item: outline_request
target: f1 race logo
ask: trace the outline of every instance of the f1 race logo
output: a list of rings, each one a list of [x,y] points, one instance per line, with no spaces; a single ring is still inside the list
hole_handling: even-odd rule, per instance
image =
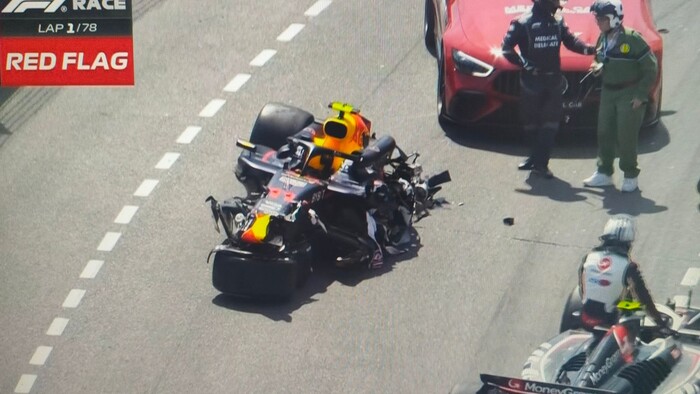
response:
[[[54,13],[59,10],[62,12],[68,12],[68,7],[63,5],[67,0],[54,0],[50,1],[30,0],[11,0],[9,4],[0,12],[5,13],[23,13],[27,10],[42,10],[46,13]],[[117,10],[126,11],[126,0],[72,0],[72,11],[113,11]]]
[[[22,13],[27,10],[31,9],[35,9],[44,10],[45,13],[53,13],[57,11],[63,4],[65,0],[42,1],[28,0],[12,0],[2,11],[2,13]]]

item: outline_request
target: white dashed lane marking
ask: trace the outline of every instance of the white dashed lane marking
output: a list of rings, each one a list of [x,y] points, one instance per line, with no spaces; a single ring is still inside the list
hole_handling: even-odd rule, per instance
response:
[[[158,183],[160,181],[152,179],[147,179],[142,182],[142,183],[137,189],[134,193],[133,195],[139,197],[148,197]]]
[[[72,289],[64,301],[62,305],[65,308],[76,308],[80,303],[82,299],[86,292],[86,290],[78,289]]]
[[[72,288],[62,304],[63,308],[77,308],[85,295],[86,290]],[[15,393],[30,393],[37,378],[36,374],[22,374],[15,388]],[[29,361],[31,365],[41,366],[45,364],[53,349],[51,346],[39,346]],[[89,260],[80,275],[81,279],[94,279],[105,262],[101,260]],[[222,99],[212,99],[199,113],[199,117],[214,117],[227,101]],[[227,92],[237,92],[251,78],[251,74],[239,73],[222,89]],[[111,251],[121,237],[121,233],[115,232],[107,232],[97,248],[98,251]],[[293,23],[277,37],[277,41],[284,42],[289,42],[303,30],[306,25],[298,23]],[[131,205],[125,205],[115,219],[113,223],[122,224],[129,224],[139,207]],[[53,321],[45,334],[51,336],[61,336],[70,319],[57,317]],[[145,179],[133,194],[137,197],[148,197],[160,181],[153,179]],[[188,126],[176,140],[177,144],[190,144],[202,129],[198,126]],[[262,67],[278,52],[272,49],[264,49],[250,62],[250,66]],[[305,11],[304,15],[310,17],[317,16],[331,4],[333,0],[319,0]],[[166,170],[170,169],[179,157],[180,153],[168,152],[161,159],[154,168]],[[700,275],[700,269],[690,269],[682,282],[696,284]]]
[[[199,116],[202,117],[213,117],[225,103],[227,100],[219,99],[213,99],[200,111]]]
[[[95,278],[97,274],[103,265],[104,261],[100,260],[90,260],[88,262],[80,275],[80,278],[91,279]]]
[[[180,154],[178,153],[173,152],[169,152],[164,154],[160,161],[156,164],[155,168],[158,169],[168,170],[175,162],[179,158]]]
[[[304,24],[294,23],[293,23],[283,32],[277,37],[277,40],[283,42],[288,42],[292,40],[305,26]]]
[[[276,51],[271,49],[266,49],[262,51],[250,62],[250,66],[254,66],[261,67],[262,66],[273,57],[276,53]]]
[[[196,136],[201,130],[201,127],[195,126],[188,126],[176,141],[177,143],[184,144],[188,144],[192,142]]]
[[[39,346],[36,350],[29,363],[32,365],[37,365],[39,366],[44,365],[50,354],[53,348],[49,346]]]
[[[100,243],[97,249],[99,251],[104,251],[108,252],[112,250],[118,241],[122,234],[118,232],[107,232]]]
[[[63,332],[67,325],[69,321],[69,319],[63,318],[55,318],[51,324],[49,328],[46,333],[46,335],[53,336],[58,336],[62,335]]]
[[[138,206],[126,205],[122,209],[116,218],[115,217],[114,223],[121,224],[129,224],[138,209]]]
[[[15,393],[23,393],[25,394],[30,392],[35,381],[38,375],[28,374],[23,374],[20,379],[15,389]]]
[[[681,283],[682,286],[687,286],[692,287],[696,286],[698,282],[700,279],[700,268],[689,268],[684,277]]]
[[[317,16],[327,7],[332,3],[332,0],[318,0],[317,2],[313,4],[310,8],[305,11],[304,15],[312,17]]]
[[[236,92],[249,80],[251,76],[250,74],[240,73],[235,76],[224,88],[223,90],[227,92]]]

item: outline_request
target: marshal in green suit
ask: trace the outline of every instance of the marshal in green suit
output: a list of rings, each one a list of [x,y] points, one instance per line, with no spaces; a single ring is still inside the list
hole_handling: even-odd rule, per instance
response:
[[[637,161],[638,136],[645,114],[650,91],[657,78],[658,66],[656,57],[639,33],[621,25],[609,32],[601,34],[596,45],[597,51],[595,61],[598,65],[602,65],[602,89],[598,122],[598,173],[612,175],[613,171],[613,164],[617,147],[620,158],[619,167],[624,173],[625,178],[636,178],[640,172]],[[635,98],[642,103],[636,108],[632,107]]]

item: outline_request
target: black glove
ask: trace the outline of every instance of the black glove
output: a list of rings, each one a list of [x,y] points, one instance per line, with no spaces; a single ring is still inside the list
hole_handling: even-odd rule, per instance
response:
[[[669,327],[665,325],[663,326],[659,326],[657,330],[658,336],[665,338],[667,337],[674,336],[678,334],[678,332]]]
[[[533,65],[527,62],[526,61],[523,65],[523,69],[527,72],[533,75],[537,75],[538,73],[538,72],[537,68]]]
[[[667,337],[676,335],[677,331],[673,330],[671,327],[671,323],[670,318],[666,315],[659,314],[658,318],[653,319],[657,325],[656,330],[658,337]]]

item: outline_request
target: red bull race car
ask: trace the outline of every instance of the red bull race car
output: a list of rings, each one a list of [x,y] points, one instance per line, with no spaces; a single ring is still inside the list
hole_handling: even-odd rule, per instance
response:
[[[237,161],[235,176],[246,189],[246,197],[235,197],[219,202],[210,195],[206,200],[210,205],[216,230],[224,229],[225,239],[211,251],[207,261],[212,261],[212,283],[221,293],[248,298],[289,298],[306,280],[314,267],[326,262],[339,267],[368,266],[374,263],[374,256],[378,247],[399,252],[410,244],[412,224],[427,215],[427,210],[435,205],[434,195],[451,179],[448,170],[425,178],[418,160],[418,153],[407,154],[397,146],[393,137],[387,135],[377,138],[370,132],[371,122],[350,105],[334,102],[328,106],[337,113],[321,121],[305,110],[280,103],[268,103],[260,111],[248,140],[238,140],[236,144],[242,150]],[[374,239],[369,238],[370,223],[380,229]],[[367,219],[371,207],[373,221]]]

